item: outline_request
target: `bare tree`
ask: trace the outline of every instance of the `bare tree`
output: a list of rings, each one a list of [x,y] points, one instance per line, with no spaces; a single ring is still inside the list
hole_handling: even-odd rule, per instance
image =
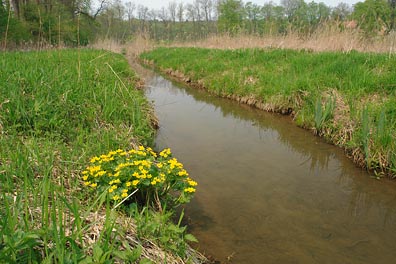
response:
[[[122,20],[124,18],[125,12],[125,8],[121,1],[122,0],[115,0],[113,4],[113,7],[116,11],[116,18],[120,20]]]
[[[107,5],[108,5],[108,1],[106,0],[101,0],[99,6],[96,10],[93,15],[93,19],[95,20],[98,15],[105,9],[106,9]]]
[[[199,1],[200,6],[205,17],[206,22],[212,20],[213,5],[213,1],[211,0],[197,0],[198,3]]]
[[[194,24],[197,18],[197,15],[196,10],[194,5],[190,4],[189,3],[186,7],[187,16],[188,20],[192,21]]]
[[[201,21],[202,17],[201,16],[201,5],[200,0],[194,0],[193,4],[195,11],[196,15],[196,19],[197,21]]]
[[[152,37],[155,39],[157,39],[158,35],[157,25],[157,21],[158,11],[151,9],[148,13],[148,17],[150,25],[150,27],[152,30]]]
[[[159,20],[160,18],[162,22],[169,22],[169,15],[167,9],[164,7],[163,7],[159,10],[158,14]]]
[[[176,23],[177,11],[177,3],[174,1],[173,1],[169,3],[168,8],[169,14],[171,19],[174,25]]]
[[[128,2],[124,5],[126,6],[126,10],[127,16],[129,23],[131,23],[131,21],[134,17],[134,12],[136,8],[136,6],[134,2]]]
[[[184,14],[184,6],[183,2],[179,2],[178,6],[177,7],[177,14],[178,20],[179,22],[183,22]]]
[[[148,13],[148,8],[142,5],[138,5],[137,9],[137,13],[138,19],[140,22],[140,30],[142,33],[145,29],[145,23],[147,19]]]

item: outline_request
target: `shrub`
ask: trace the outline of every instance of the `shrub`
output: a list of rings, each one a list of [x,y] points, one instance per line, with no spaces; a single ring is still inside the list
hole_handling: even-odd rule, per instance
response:
[[[130,196],[140,205],[145,205],[156,206],[160,208],[164,205],[175,207],[190,200],[195,192],[195,187],[197,183],[191,179],[181,163],[172,157],[170,149],[164,149],[157,155],[151,148],[147,148],[140,146],[137,150],[133,149],[128,151],[124,151],[119,149],[99,156],[92,157],[90,163],[82,173],[82,178],[85,185],[101,193],[105,191],[111,200],[117,203],[123,202],[127,200],[131,201]]]

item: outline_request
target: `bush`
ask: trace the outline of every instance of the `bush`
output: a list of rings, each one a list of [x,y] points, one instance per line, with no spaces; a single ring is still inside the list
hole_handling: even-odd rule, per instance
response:
[[[131,201],[132,196],[138,205],[143,205],[156,206],[160,208],[165,204],[168,206],[175,207],[190,200],[195,192],[195,187],[197,183],[191,179],[181,163],[172,157],[170,149],[165,149],[157,155],[151,148],[146,148],[142,146],[135,150],[124,151],[119,149],[99,156],[91,157],[90,164],[82,173],[82,178],[85,185],[101,193],[107,192],[111,200],[118,203],[123,202],[127,200]],[[135,196],[131,195],[137,193]]]

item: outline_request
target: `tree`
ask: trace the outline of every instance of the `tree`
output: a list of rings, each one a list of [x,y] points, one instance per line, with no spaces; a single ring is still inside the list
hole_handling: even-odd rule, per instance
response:
[[[258,23],[261,18],[262,13],[261,10],[260,6],[251,2],[247,2],[244,7],[247,20],[248,20],[248,29],[249,33],[257,33],[258,25]]]
[[[126,9],[127,17],[129,24],[130,26],[131,24],[132,20],[134,16],[134,12],[136,8],[136,6],[134,2],[127,2],[125,5]]]
[[[395,28],[395,24],[396,8],[396,0],[389,0],[389,4],[391,9],[391,16],[390,20],[391,18],[390,25],[390,30],[394,30]]]
[[[183,2],[180,2],[177,7],[177,14],[178,20],[179,22],[183,22],[184,14],[184,6]]]
[[[305,0],[281,0],[281,5],[284,9],[285,16],[286,16],[290,23],[291,22],[292,22],[298,14],[300,9],[300,13],[301,13],[301,9],[306,6],[306,3],[303,1]]]
[[[169,14],[171,19],[174,25],[176,23],[177,13],[177,8],[178,6],[176,2],[174,1],[170,2],[169,1],[168,8]]]
[[[235,33],[239,32],[242,26],[244,15],[244,10],[242,1],[238,0],[222,0],[219,4],[218,24],[220,31],[227,32],[231,34],[235,34]]]
[[[143,32],[145,31],[145,22],[147,19],[148,14],[149,10],[148,8],[142,5],[138,5],[137,10],[137,16],[140,23],[140,31]]]
[[[351,15],[352,11],[352,10],[351,6],[346,3],[341,2],[334,8],[333,9],[331,13],[332,18],[337,21],[345,21]]]
[[[198,2],[203,12],[205,17],[205,21],[208,22],[212,19],[213,4],[212,0],[199,0],[196,2]]]
[[[389,32],[391,25],[391,10],[386,0],[367,0],[364,2],[360,2],[354,5],[354,11],[352,15],[354,19],[358,22],[359,27],[367,37],[371,37],[380,33]]]

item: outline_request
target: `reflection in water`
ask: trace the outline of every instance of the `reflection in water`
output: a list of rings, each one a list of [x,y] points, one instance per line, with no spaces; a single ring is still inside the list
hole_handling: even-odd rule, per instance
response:
[[[171,147],[175,155],[183,162],[190,173],[199,183],[196,196],[186,208],[190,230],[200,241],[198,249],[223,261],[232,256],[233,263],[394,263],[396,256],[396,187],[393,182],[373,180],[364,172],[353,165],[339,149],[327,144],[307,131],[296,127],[288,117],[266,113],[228,100],[215,97],[199,90],[188,88],[178,88],[157,74],[147,79],[147,96],[154,101],[161,128],[158,134],[157,143],[159,148]]]

